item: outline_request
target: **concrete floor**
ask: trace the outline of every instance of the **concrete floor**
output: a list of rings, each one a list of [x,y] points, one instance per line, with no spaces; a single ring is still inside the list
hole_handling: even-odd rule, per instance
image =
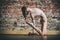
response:
[[[37,36],[29,35],[31,36],[25,35],[18,35],[10,34],[12,35],[7,34],[3,35],[4,34],[0,34],[0,40],[42,40],[41,37],[42,36]],[[49,35],[51,36],[47,36],[47,40],[60,40],[60,35]]]

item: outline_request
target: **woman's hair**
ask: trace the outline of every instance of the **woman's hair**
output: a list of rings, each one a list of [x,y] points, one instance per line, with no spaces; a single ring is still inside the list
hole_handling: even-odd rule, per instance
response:
[[[22,10],[22,15],[23,13],[24,18],[26,18],[26,14],[27,10],[26,6],[24,6],[20,9]]]

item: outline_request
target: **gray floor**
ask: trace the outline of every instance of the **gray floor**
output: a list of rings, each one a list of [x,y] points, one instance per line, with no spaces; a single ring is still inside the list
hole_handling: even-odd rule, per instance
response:
[[[40,36],[32,36],[34,35],[30,36],[32,35],[28,36],[18,35],[1,35],[0,33],[0,40],[42,40]],[[60,40],[60,35],[49,35],[51,36],[47,36],[47,40]]]

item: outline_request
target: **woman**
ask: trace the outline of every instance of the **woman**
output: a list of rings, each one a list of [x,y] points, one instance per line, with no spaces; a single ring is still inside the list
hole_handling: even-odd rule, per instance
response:
[[[25,10],[22,6],[22,11],[23,15],[25,18],[26,20],[27,15],[25,15],[30,13],[31,15],[32,20],[33,18],[33,24],[31,24],[27,22],[25,22],[31,26],[31,27],[37,31],[39,35],[42,35],[43,40],[46,40],[44,38],[46,37],[44,37],[46,34],[47,29],[46,31],[47,27],[47,18],[45,14],[41,9],[34,7],[26,7],[28,8],[24,7],[26,8]],[[35,27],[35,22],[34,18],[37,14],[39,16],[43,19],[41,19],[41,25],[42,23],[41,31],[39,28]],[[26,11],[23,11],[24,10]],[[28,12],[28,13],[27,14],[27,12]],[[25,14],[24,15],[24,13],[25,13]],[[34,25],[34,26],[33,27],[33,25]]]

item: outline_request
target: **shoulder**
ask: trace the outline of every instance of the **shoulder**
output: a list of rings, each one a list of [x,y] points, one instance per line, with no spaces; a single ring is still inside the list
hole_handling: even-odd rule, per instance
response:
[[[31,8],[27,8],[27,11],[32,11],[32,9]]]
[[[34,8],[37,10],[41,12],[42,12],[44,11],[39,8]]]

